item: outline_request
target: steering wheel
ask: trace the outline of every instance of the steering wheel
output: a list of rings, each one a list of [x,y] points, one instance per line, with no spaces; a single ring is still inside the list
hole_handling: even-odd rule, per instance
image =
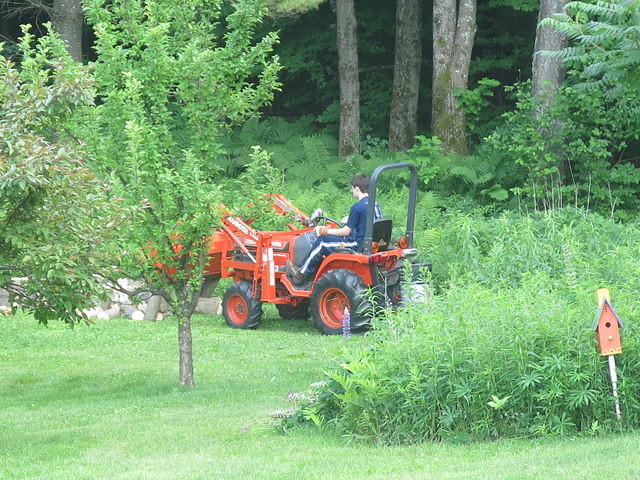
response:
[[[310,227],[314,227],[320,225],[321,223],[325,225],[328,223],[332,223],[342,228],[343,224],[329,217],[322,215],[321,216],[317,216],[310,219],[309,221],[309,225]]]
[[[344,226],[344,224],[324,215],[323,209],[317,208],[311,215],[307,220],[306,225],[310,227],[315,227],[321,224],[322,221],[325,226],[328,223],[332,223],[340,227]]]

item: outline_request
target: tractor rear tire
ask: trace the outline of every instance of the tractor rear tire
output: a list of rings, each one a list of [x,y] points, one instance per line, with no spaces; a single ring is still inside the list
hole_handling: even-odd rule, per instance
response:
[[[307,319],[309,316],[309,301],[302,301],[296,305],[288,304],[276,304],[279,314],[281,318],[289,320],[296,319]]]
[[[223,315],[228,326],[232,328],[245,329],[252,329],[257,328],[260,323],[262,316],[262,304],[252,293],[252,286],[250,282],[245,281],[241,281],[233,284],[228,288],[223,297],[222,303]]]
[[[350,313],[350,328],[352,332],[359,332],[366,329],[369,325],[372,306],[365,283],[361,277],[346,269],[336,269],[328,272],[317,281],[311,296],[311,309],[315,327],[321,332],[327,335],[337,335],[343,333],[344,308],[347,307]]]

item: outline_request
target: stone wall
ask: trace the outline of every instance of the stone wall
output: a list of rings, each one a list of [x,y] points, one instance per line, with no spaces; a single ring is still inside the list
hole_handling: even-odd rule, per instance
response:
[[[112,289],[110,299],[84,311],[88,318],[103,320],[120,317],[130,318],[136,320],[159,321],[172,315],[166,302],[160,296],[148,294],[140,296],[140,300],[134,302],[128,295]],[[209,294],[200,298],[195,313],[214,315],[222,315],[221,299],[211,295],[216,284],[204,284],[208,287],[203,289],[203,294]],[[9,294],[6,290],[0,288],[0,314],[10,314],[16,306],[10,303]],[[126,288],[134,286],[123,279],[122,286]]]
[[[5,314],[10,314],[12,310],[9,300],[9,293],[5,290],[0,288],[0,315]]]

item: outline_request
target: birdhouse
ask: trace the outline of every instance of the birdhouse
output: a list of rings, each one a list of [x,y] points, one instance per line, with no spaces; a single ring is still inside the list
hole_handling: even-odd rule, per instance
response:
[[[622,348],[620,330],[623,326],[617,314],[610,303],[607,295],[601,298],[600,305],[596,317],[594,327],[599,346],[600,354],[604,356],[622,353]]]

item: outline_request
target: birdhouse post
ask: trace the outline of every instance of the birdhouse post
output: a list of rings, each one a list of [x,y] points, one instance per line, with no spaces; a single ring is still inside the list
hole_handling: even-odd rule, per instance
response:
[[[622,323],[610,302],[610,298],[608,289],[599,289],[597,293],[599,306],[596,316],[594,327],[599,348],[600,354],[607,357],[615,405],[616,416],[619,420],[621,417],[617,388],[617,375],[615,361],[615,355],[622,353],[622,347],[620,331],[622,327]]]

